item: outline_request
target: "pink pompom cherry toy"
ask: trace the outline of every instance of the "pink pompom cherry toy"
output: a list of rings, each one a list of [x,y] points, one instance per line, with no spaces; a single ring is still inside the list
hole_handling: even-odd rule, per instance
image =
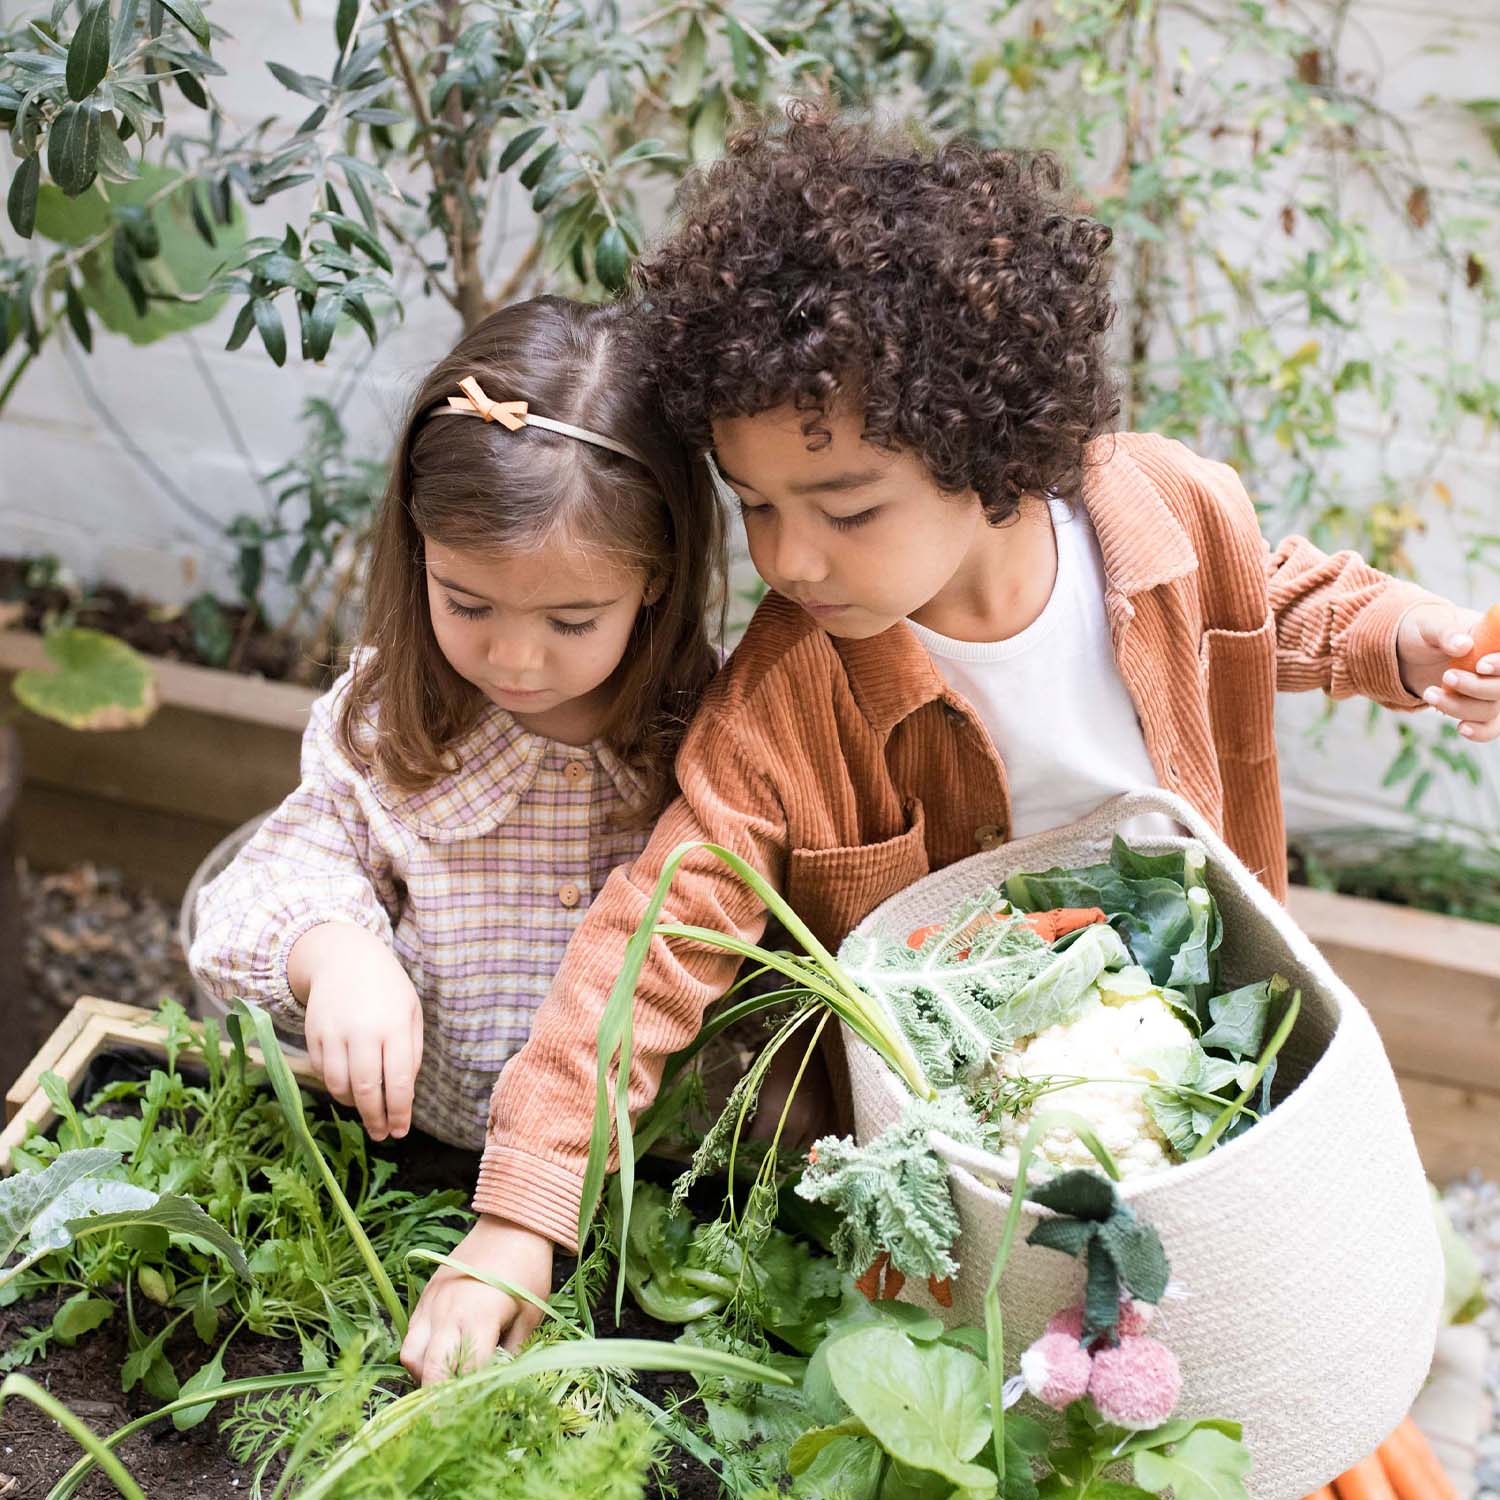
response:
[[[1092,1369],[1087,1391],[1103,1419],[1115,1425],[1135,1430],[1153,1429],[1168,1419],[1176,1405],[1181,1386],[1181,1373],[1177,1358],[1169,1348],[1156,1339],[1144,1336],[1125,1336],[1117,1346],[1101,1349],[1092,1356]]]
[[[1152,1305],[1124,1297],[1120,1304],[1117,1345],[1110,1345],[1103,1337],[1083,1344],[1084,1308],[1078,1304],[1061,1310],[1048,1321],[1045,1333],[1022,1354],[1020,1372],[1027,1391],[1058,1411],[1087,1394],[1106,1422],[1134,1430],[1152,1429],[1168,1419],[1180,1395],[1181,1373],[1175,1354],[1158,1340],[1144,1335],[1154,1312]]]
[[[1076,1337],[1064,1332],[1048,1332],[1032,1344],[1021,1356],[1020,1373],[1028,1390],[1047,1405],[1060,1412],[1087,1393],[1092,1375],[1092,1358]]]

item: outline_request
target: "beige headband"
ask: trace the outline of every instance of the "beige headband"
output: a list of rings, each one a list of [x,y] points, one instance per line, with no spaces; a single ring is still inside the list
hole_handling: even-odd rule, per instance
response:
[[[556,420],[529,413],[527,402],[518,400],[508,401],[494,401],[487,395],[474,377],[470,376],[458,382],[464,396],[449,396],[447,408],[439,408],[436,414],[454,414],[479,417],[487,422],[498,422],[509,431],[516,431],[526,426],[539,427],[614,451],[649,469],[650,465],[635,451],[605,435]]]

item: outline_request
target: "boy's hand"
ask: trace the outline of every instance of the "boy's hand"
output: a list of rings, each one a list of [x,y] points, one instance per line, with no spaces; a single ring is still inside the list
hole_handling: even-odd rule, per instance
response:
[[[1471,631],[1481,617],[1477,611],[1435,603],[1413,606],[1402,618],[1397,637],[1397,653],[1402,678],[1408,690],[1442,713],[1459,721],[1459,734],[1480,744],[1500,738],[1500,652],[1479,659],[1477,672],[1455,669],[1450,663],[1473,649]]]
[[[413,1378],[426,1385],[487,1362],[503,1338],[506,1350],[515,1353],[541,1320],[540,1310],[445,1265],[429,1281],[412,1316],[401,1352],[401,1361]],[[511,1282],[544,1300],[550,1294],[554,1247],[544,1236],[484,1213],[452,1253],[452,1259]]]
[[[404,969],[386,944],[373,934],[347,923],[327,923],[309,930],[295,944],[288,961],[288,979],[295,994],[306,999],[305,1033],[310,1061],[334,1099],[357,1108],[367,1131],[374,1140],[406,1136],[410,1126],[415,1079],[422,1059],[423,1031],[420,1001]]]

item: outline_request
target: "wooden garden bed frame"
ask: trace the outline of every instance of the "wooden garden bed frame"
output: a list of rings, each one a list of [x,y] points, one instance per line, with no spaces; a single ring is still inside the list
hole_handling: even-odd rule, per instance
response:
[[[0,1132],[0,1176],[10,1171],[11,1151],[35,1128],[46,1130],[56,1114],[40,1084],[43,1072],[57,1073],[71,1092],[76,1089],[90,1063],[99,1055],[123,1048],[142,1050],[164,1059],[166,1055],[166,1031],[150,1009],[93,997],[80,997],[7,1091],[5,1098],[5,1126]],[[321,1091],[321,1083],[305,1059],[287,1055],[288,1066],[301,1084]],[[246,1053],[253,1062],[263,1061],[259,1049],[247,1044]],[[221,1051],[228,1055],[233,1045],[227,1039],[221,1040]],[[187,1047],[179,1055],[191,1058],[200,1054]]]
[[[1288,904],[1293,917],[1371,1013],[1396,1072],[1428,1175],[1443,1184],[1478,1168],[1488,1179],[1500,1178],[1500,926],[1295,886]]]
[[[26,780],[17,813],[19,853],[38,869],[60,868],[83,862],[108,863],[121,869],[131,884],[148,886],[165,897],[180,898],[200,861],[230,830],[276,806],[299,783],[301,739],[317,689],[157,658],[148,658],[157,679],[160,707],[145,727],[83,734],[25,712],[16,716]],[[0,629],[0,698],[10,699],[10,679],[20,670],[50,668],[40,634]]]

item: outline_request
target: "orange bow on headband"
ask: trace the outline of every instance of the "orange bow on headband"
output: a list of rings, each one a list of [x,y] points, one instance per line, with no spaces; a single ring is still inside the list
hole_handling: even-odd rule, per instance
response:
[[[487,422],[498,422],[512,433],[524,427],[539,427],[616,452],[649,469],[650,465],[634,450],[608,436],[564,422],[529,413],[528,404],[525,400],[495,401],[486,394],[475,377],[469,376],[458,382],[464,395],[447,397],[448,407],[439,409],[439,414],[455,414],[480,417]]]
[[[460,413],[478,415],[487,422],[498,421],[510,431],[516,431],[528,424],[528,403],[524,401],[494,401],[487,395],[474,377],[470,376],[460,381],[460,388],[465,394],[461,397],[449,396],[448,401],[449,408]]]

